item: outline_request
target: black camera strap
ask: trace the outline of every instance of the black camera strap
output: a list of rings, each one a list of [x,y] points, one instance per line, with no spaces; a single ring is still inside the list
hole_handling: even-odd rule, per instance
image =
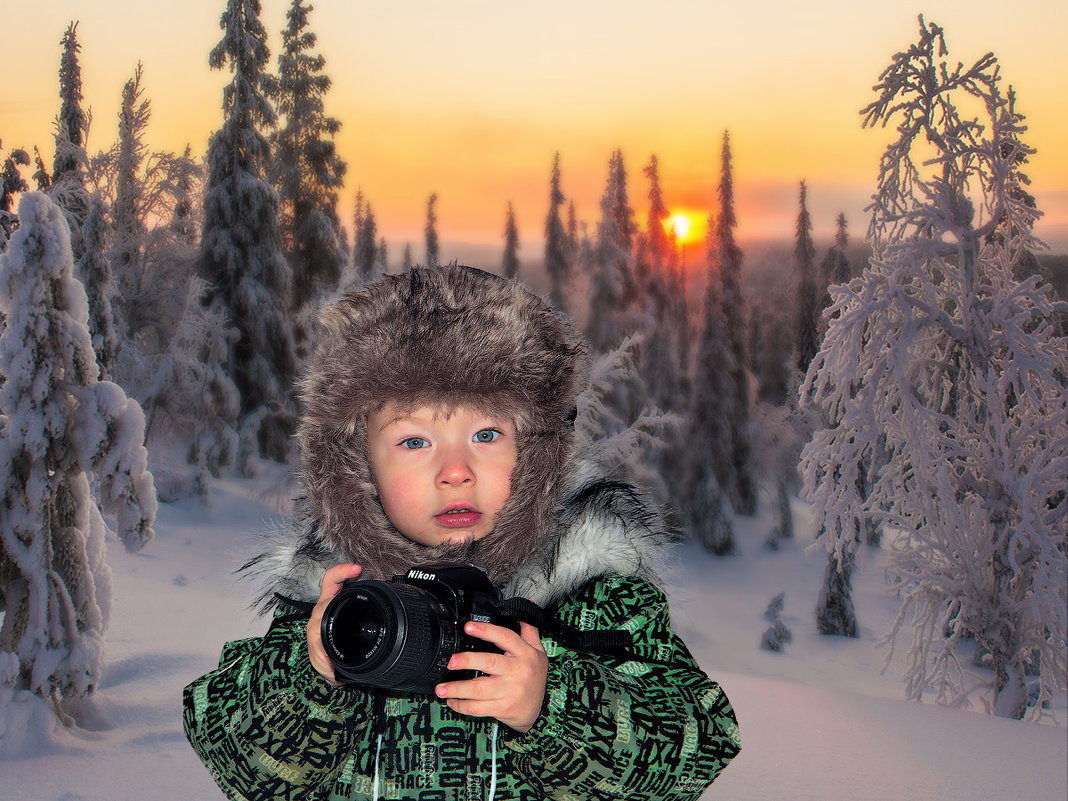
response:
[[[498,606],[501,611],[519,620],[533,625],[541,632],[550,634],[562,644],[575,650],[607,652],[625,650],[633,646],[633,639],[628,632],[616,629],[606,630],[583,631],[566,625],[559,618],[528,599],[517,597],[502,601]]]

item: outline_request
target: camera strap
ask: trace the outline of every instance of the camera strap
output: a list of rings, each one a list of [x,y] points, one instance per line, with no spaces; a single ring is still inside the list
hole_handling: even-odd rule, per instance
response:
[[[516,597],[500,602],[499,609],[512,617],[535,626],[541,632],[550,634],[562,644],[575,650],[608,652],[627,649],[633,646],[633,639],[628,632],[616,629],[587,631],[579,630],[565,624],[556,616],[526,598]]]

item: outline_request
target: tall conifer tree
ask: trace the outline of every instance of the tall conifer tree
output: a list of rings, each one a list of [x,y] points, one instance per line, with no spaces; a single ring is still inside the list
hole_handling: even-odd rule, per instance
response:
[[[83,254],[82,227],[89,211],[90,200],[85,184],[88,161],[86,147],[91,117],[82,107],[82,85],[79,55],[81,48],[77,38],[77,22],[71,22],[61,39],[62,52],[59,76],[61,107],[56,123],[55,152],[52,175],[45,180],[50,196],[66,214],[71,230],[71,243],[75,260],[79,260]]]
[[[820,301],[820,289],[817,279],[815,261],[815,249],[812,239],[812,223],[807,207],[807,189],[804,181],[800,183],[799,200],[799,212],[796,228],[796,240],[793,258],[798,278],[797,359],[798,367],[803,373],[807,370],[818,349],[818,329],[821,310]]]
[[[285,310],[290,306],[291,274],[281,248],[278,220],[278,195],[265,180],[270,150],[262,131],[275,122],[274,112],[264,93],[265,69],[269,57],[265,31],[259,19],[260,0],[229,0],[219,23],[225,35],[209,56],[212,69],[230,68],[232,79],[223,96],[224,124],[211,138],[208,155],[209,169],[199,270],[209,287],[205,303],[222,309],[239,332],[227,364],[241,398],[240,406],[248,441],[253,440],[248,426],[255,427],[260,454],[283,460],[293,425],[291,390],[296,369],[292,329]]]
[[[426,220],[424,232],[425,238],[426,266],[434,266],[439,264],[440,256],[439,242],[436,225],[437,219],[435,212],[435,207],[438,197],[436,193],[432,193],[428,199],[427,205]]]
[[[331,86],[331,80],[324,72],[325,58],[313,52],[318,37],[308,27],[308,17],[313,8],[302,0],[293,0],[286,15],[288,23],[282,34],[282,50],[278,57],[278,76],[268,83],[268,94],[284,124],[271,134],[272,181],[279,194],[281,239],[293,274],[292,310],[295,315],[320,292],[332,292],[339,284],[345,260],[337,208],[337,197],[347,167],[337,153],[333,139],[340,128],[340,121],[325,114],[324,98]]]
[[[729,494],[735,512],[745,515],[754,514],[757,503],[757,487],[751,450],[749,362],[746,345],[746,311],[740,280],[743,254],[734,237],[737,221],[734,208],[733,171],[729,133],[724,131],[721,156],[722,166],[719,193],[721,210],[713,232],[712,256],[718,265],[716,277],[719,282],[724,324],[725,343],[731,354],[727,379],[730,389],[731,457],[728,464]]]
[[[731,462],[731,390],[729,379],[731,373],[733,352],[723,345],[727,338],[720,273],[722,268],[717,252],[714,219],[709,215],[707,253],[708,271],[702,321],[694,365],[693,392],[685,439],[690,462],[685,473],[686,493],[685,522],[692,536],[718,556],[735,552],[733,531],[724,486],[729,474],[720,468]]]
[[[505,241],[505,248],[502,260],[502,273],[505,278],[514,279],[518,277],[519,267],[518,251],[519,247],[519,238],[513,204],[509,201],[507,209],[506,222],[504,235]]]
[[[557,310],[567,311],[566,288],[570,278],[570,262],[566,231],[560,213],[560,208],[565,201],[560,185],[561,176],[560,169],[560,155],[558,151],[554,156],[550,182],[550,201],[546,224],[545,264],[551,282],[550,301]]]

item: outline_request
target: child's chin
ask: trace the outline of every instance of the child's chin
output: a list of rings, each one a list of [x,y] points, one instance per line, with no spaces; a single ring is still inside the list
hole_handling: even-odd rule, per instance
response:
[[[445,536],[442,541],[442,544],[452,546],[466,546],[478,539],[478,536],[470,532],[459,532]]]

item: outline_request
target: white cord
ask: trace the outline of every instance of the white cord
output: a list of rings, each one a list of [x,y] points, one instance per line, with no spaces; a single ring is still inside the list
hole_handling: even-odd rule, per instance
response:
[[[376,756],[375,757],[373,786],[372,797],[374,801],[378,801],[379,797],[379,764],[382,741],[382,736],[380,733],[377,738]]]
[[[496,789],[497,775],[497,744],[498,724],[494,723],[491,730],[491,775],[488,801],[494,801]]]

